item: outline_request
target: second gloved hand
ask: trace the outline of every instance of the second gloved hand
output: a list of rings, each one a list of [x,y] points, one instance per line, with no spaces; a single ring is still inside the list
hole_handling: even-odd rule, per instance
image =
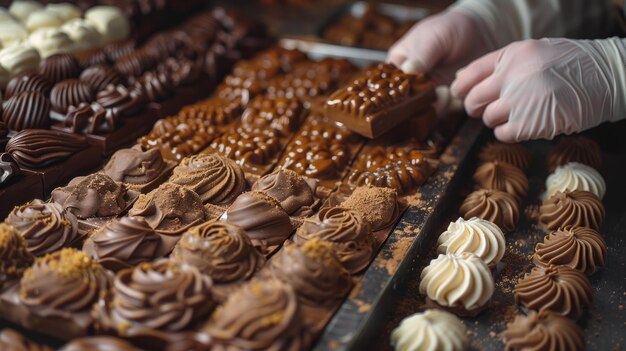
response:
[[[545,39],[516,42],[480,58],[458,72],[451,89],[456,96],[463,97],[466,110],[471,116],[482,117],[486,125],[495,129],[496,138],[506,142],[515,142],[532,139],[546,138],[550,139],[561,133],[568,134],[585,130],[606,121],[615,121],[626,117],[626,47],[622,39],[613,38],[602,40]]]

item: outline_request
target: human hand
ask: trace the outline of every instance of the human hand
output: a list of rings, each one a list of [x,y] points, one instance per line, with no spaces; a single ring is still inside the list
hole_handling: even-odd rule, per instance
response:
[[[503,142],[517,142],[525,140],[544,138],[550,139],[561,133],[569,134],[587,129],[606,121],[614,121],[626,117],[626,47],[620,38],[593,41],[583,40],[555,39],[528,40],[514,43],[482,57],[459,71],[451,87],[453,95],[464,98],[465,109],[470,116],[481,117],[487,126],[495,129],[495,136]]]
[[[472,61],[495,48],[490,48],[482,36],[477,23],[478,19],[473,18],[469,15],[457,10],[452,9],[437,15],[431,16],[419,22],[404,35],[389,51],[387,61],[401,68],[406,72],[425,71],[438,83],[448,85],[454,78],[455,72]]]

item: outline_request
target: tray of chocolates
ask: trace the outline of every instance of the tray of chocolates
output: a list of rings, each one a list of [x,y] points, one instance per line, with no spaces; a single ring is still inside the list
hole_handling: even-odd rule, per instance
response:
[[[1,271],[0,309],[3,323],[18,331],[4,331],[10,341],[69,347],[99,343],[149,350],[266,349],[311,349],[329,344],[348,343],[371,315],[381,293],[389,290],[410,246],[417,246],[444,208],[450,187],[455,181],[458,167],[483,127],[474,121],[466,122],[455,139],[449,120],[434,120],[430,108],[411,117],[383,139],[369,141],[321,115],[315,102],[327,99],[359,69],[340,59],[313,60],[302,53],[275,47],[240,62],[207,99],[197,102],[156,123],[148,134],[138,139],[135,146],[118,150],[100,170],[84,173],[51,191],[51,196],[36,196],[14,208],[0,227],[2,250],[11,264]],[[380,174],[389,180],[384,183],[369,174]],[[319,79],[307,79],[312,72],[320,74]]]
[[[626,172],[623,166],[624,148],[603,141],[611,132],[601,127],[584,135],[563,136],[554,141],[534,141],[522,144],[502,144],[494,141],[491,133],[484,132],[458,173],[467,181],[456,185],[440,222],[429,232],[420,253],[407,268],[387,304],[380,306],[388,313],[376,319],[361,332],[352,345],[356,350],[367,345],[382,350],[402,349],[408,346],[430,345],[436,348],[451,345],[460,350],[502,350],[542,349],[569,350],[618,350],[623,344],[624,290],[621,227],[624,220],[623,192],[619,187],[619,180]],[[623,131],[624,123],[610,127]],[[470,279],[461,283],[461,274]]]

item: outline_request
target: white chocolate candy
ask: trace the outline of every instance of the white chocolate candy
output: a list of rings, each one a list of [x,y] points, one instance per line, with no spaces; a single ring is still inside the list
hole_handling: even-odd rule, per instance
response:
[[[128,20],[124,15],[119,8],[111,6],[95,6],[86,11],[85,15],[85,19],[93,24],[104,37],[108,41],[115,41],[123,39],[129,36],[130,32],[130,25]]]
[[[28,39],[28,32],[24,26],[21,23],[9,21],[4,22],[0,22],[0,42],[4,48],[6,47],[20,43]]]
[[[91,22],[86,21],[82,19],[73,19],[62,25],[62,30],[67,33],[74,43],[74,48],[77,50],[82,50],[100,47],[103,41],[103,37]]]
[[[459,254],[465,252],[470,252],[481,258],[488,265],[496,264],[503,258],[506,246],[505,237],[501,229],[493,223],[476,217],[466,220],[461,217],[455,222],[450,223],[446,231],[441,234],[438,240],[438,253],[445,254]]]
[[[50,11],[44,10],[38,10],[40,11],[33,12],[28,18],[25,23],[27,30],[33,32],[40,29],[49,28],[53,28],[61,26],[63,22],[61,18],[55,13]]]
[[[9,73],[11,77],[23,72],[35,71],[41,59],[37,50],[29,45],[15,45],[2,49],[0,52],[0,63]]]
[[[485,305],[493,295],[495,285],[493,277],[486,263],[477,256],[471,253],[463,253],[461,254],[441,254],[435,259],[422,271],[419,291],[442,306],[453,308],[463,308],[467,311],[477,310]]]
[[[391,335],[391,343],[395,351],[463,351],[467,349],[469,344],[467,333],[467,329],[461,320],[453,314],[444,311],[431,309],[423,312],[414,314],[402,320],[399,326],[394,329]]]
[[[5,22],[16,22],[17,20],[11,15],[9,11],[5,8],[0,7],[0,23]]]
[[[71,52],[73,49],[73,42],[67,34],[59,28],[45,28],[36,31],[31,34],[29,38],[30,44],[38,50],[42,58],[45,58],[54,54]]]
[[[43,5],[37,1],[23,0],[13,1],[9,8],[9,12],[17,19],[23,22],[25,22],[30,15],[32,13],[39,10],[43,9]]]
[[[546,197],[549,198],[559,191],[563,192],[567,190],[572,191],[579,190],[591,192],[598,196],[601,200],[606,192],[606,184],[601,174],[596,169],[584,164],[576,162],[570,162],[557,168],[546,180]]]
[[[51,3],[46,6],[46,10],[57,14],[60,19],[64,22],[77,18],[81,18],[82,12],[78,7],[70,3]]]

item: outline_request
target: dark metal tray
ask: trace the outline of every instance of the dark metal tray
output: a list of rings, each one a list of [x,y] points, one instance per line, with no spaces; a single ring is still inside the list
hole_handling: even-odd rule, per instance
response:
[[[601,172],[605,178],[608,190],[603,201],[606,208],[606,219],[600,231],[608,245],[608,258],[606,266],[590,278],[594,291],[594,298],[590,310],[578,322],[584,331],[588,350],[623,350],[626,334],[626,240],[623,232],[626,227],[626,188],[621,184],[626,177],[626,143],[616,138],[626,132],[626,121],[617,125],[607,125],[590,133],[593,138],[602,144],[604,165]],[[500,334],[519,311],[513,300],[512,290],[517,282],[532,266],[529,257],[534,251],[534,246],[546,233],[538,227],[534,218],[537,212],[547,173],[545,156],[555,142],[543,141],[525,143],[534,158],[529,171],[530,193],[526,198],[516,231],[507,235],[507,250],[503,259],[506,268],[496,279],[496,290],[490,308],[476,318],[466,318],[465,323],[470,332],[471,350],[503,350],[503,345]],[[493,135],[485,129],[465,161],[459,167],[456,176],[460,180],[449,187],[452,194],[447,200],[439,219],[419,241],[421,245],[407,255],[403,269],[397,273],[397,283],[387,294],[389,303],[382,305],[363,323],[366,327],[361,329],[345,349],[358,350],[366,349],[391,350],[389,340],[391,332],[403,318],[424,309],[424,300],[418,291],[420,271],[436,256],[436,239],[450,222],[457,219],[459,215],[457,211],[464,197],[472,189],[471,176],[476,164],[476,153]]]

